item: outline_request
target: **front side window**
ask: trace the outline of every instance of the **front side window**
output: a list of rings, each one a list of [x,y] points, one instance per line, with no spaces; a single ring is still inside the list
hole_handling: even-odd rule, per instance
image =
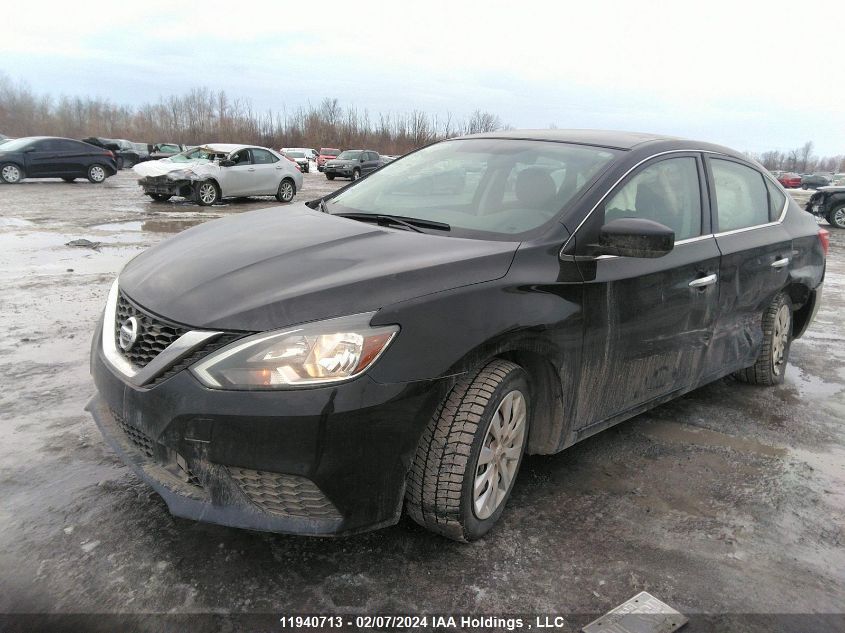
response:
[[[232,154],[230,159],[235,163],[235,166],[248,165],[252,163],[250,156],[250,149],[243,149],[239,151]]]
[[[647,166],[624,185],[605,205],[605,222],[623,218],[643,218],[658,222],[674,230],[676,240],[687,239],[701,235],[702,209],[698,170],[695,157],[680,157],[663,160]]]
[[[334,213],[350,212],[401,216],[449,224],[453,230],[448,235],[486,239],[507,239],[524,238],[557,218],[566,204],[585,188],[619,154],[618,150],[545,141],[490,139],[465,139],[437,143],[388,164],[327,202],[328,211]]]
[[[767,191],[763,175],[751,168],[732,161],[721,159],[711,159],[710,163],[713,177],[717,210],[718,231],[723,232],[765,224],[769,222],[770,211]]]

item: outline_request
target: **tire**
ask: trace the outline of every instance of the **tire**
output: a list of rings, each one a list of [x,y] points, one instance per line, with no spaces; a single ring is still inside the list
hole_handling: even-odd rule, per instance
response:
[[[221,196],[219,187],[213,180],[206,180],[201,182],[196,186],[195,195],[196,202],[201,206],[210,206],[218,202]]]
[[[310,165],[307,165],[304,170],[304,173],[310,173]]]
[[[845,229],[845,204],[844,204],[834,208],[827,214],[826,219],[831,226],[838,229]]]
[[[124,168],[124,161],[123,157],[117,157],[116,160],[116,166],[118,170],[123,170]]]
[[[330,181],[334,180],[335,176],[334,174],[326,174],[327,179]]]
[[[359,169],[354,169],[352,174],[351,181],[355,181],[361,178],[361,173]]]
[[[421,437],[409,475],[406,490],[406,507],[409,515],[423,527],[454,540],[466,542],[478,539],[488,532],[499,518],[509,497],[521,463],[527,441],[530,416],[530,406],[528,376],[522,368],[512,362],[495,359],[476,372],[471,372],[459,379],[433,415]],[[504,419],[507,428],[507,413],[500,417],[499,412],[507,410],[507,402],[512,403],[510,422],[516,425],[511,428],[506,450],[499,448],[494,433],[497,427],[495,423]],[[493,459],[486,464],[479,463],[483,448]],[[494,477],[497,494],[494,499],[490,476]],[[508,478],[500,476],[506,472],[510,474]],[[476,482],[480,493],[476,495]]]
[[[734,374],[737,379],[748,384],[763,385],[775,385],[783,382],[791,344],[793,319],[792,303],[787,293],[779,293],[765,311],[762,318],[763,344],[756,362],[751,366],[739,371]]]
[[[296,193],[296,187],[292,180],[285,178],[280,183],[275,197],[279,202],[288,203],[292,201]]]
[[[155,202],[165,202],[171,199],[172,195],[168,194],[151,193],[147,195],[149,195],[151,199]]]
[[[807,190],[809,189],[808,185],[803,185],[801,186],[802,190]]]
[[[23,180],[25,177],[23,170],[16,164],[12,163],[4,163],[0,168],[0,179],[7,184],[16,184]]]
[[[61,179],[68,183],[71,183],[75,181],[75,178],[73,177],[64,177]]]
[[[106,168],[100,164],[94,163],[88,167],[87,173],[87,177],[89,181],[95,184],[100,184],[104,182],[108,176]]]

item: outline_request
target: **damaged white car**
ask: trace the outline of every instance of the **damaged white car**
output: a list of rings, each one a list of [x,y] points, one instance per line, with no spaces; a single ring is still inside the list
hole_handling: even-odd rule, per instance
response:
[[[302,175],[293,164],[278,153],[267,148],[232,144],[209,144],[192,148],[169,158],[141,163],[132,168],[140,177],[139,182],[145,193],[155,201],[164,202],[177,195],[192,200],[203,206],[212,205],[227,197],[274,195],[280,202],[289,203],[302,185]]]

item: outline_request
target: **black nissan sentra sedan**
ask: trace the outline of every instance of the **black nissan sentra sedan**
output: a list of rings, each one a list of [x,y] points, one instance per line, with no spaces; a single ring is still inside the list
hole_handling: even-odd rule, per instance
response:
[[[16,184],[27,178],[60,178],[69,183],[82,177],[95,184],[103,183],[107,178],[116,174],[117,170],[114,153],[110,150],[72,139],[55,137],[25,137],[12,140],[0,145],[0,182],[7,184]]]
[[[792,340],[804,334],[819,305],[829,235],[764,170],[735,151],[711,144],[634,133],[550,130],[498,132],[445,141],[423,148],[318,201],[240,214],[192,228],[135,257],[114,281],[90,357],[97,393],[87,406],[114,450],[163,497],[174,515],[242,528],[319,535],[351,533],[395,524],[404,510],[425,527],[456,540],[474,540],[489,531],[503,511],[525,453],[550,454],[711,381],[730,375],[757,385],[781,383]]]

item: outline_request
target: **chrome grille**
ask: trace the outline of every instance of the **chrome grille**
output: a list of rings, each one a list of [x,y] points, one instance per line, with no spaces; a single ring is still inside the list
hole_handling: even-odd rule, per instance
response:
[[[341,515],[329,499],[325,497],[315,483],[305,477],[233,467],[228,467],[229,472],[249,499],[264,511],[274,515],[313,518],[321,518],[340,519]]]
[[[118,350],[135,366],[141,368],[145,366],[150,362],[172,343],[189,330],[176,324],[165,321],[148,313],[132,302],[121,292],[118,297],[114,330],[115,339]],[[136,341],[128,351],[120,348],[119,337],[121,324],[128,318],[133,316],[137,317],[139,323],[138,336]]]

